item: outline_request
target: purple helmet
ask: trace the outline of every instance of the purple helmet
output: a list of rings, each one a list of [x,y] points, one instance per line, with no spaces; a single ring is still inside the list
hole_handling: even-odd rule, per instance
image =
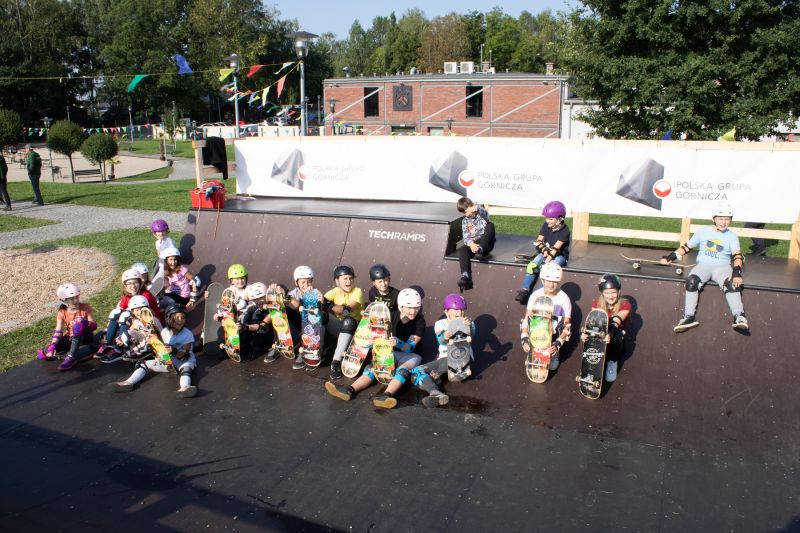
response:
[[[446,310],[452,309],[467,310],[467,305],[466,300],[460,294],[451,293],[446,296],[443,301],[443,309]]]
[[[566,207],[562,202],[558,201],[551,201],[545,205],[542,211],[542,215],[545,217],[553,217],[557,218],[566,216]]]
[[[153,221],[151,225],[151,232],[162,232],[169,231],[169,227],[167,222],[162,219],[158,219]]]

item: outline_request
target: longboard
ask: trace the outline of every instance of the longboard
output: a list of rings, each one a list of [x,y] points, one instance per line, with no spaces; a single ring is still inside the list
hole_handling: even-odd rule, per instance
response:
[[[300,352],[306,365],[312,368],[318,367],[321,362],[322,338],[322,333],[321,312],[319,298],[321,293],[316,289],[311,289],[302,295],[301,308],[301,338],[302,344]]]
[[[273,288],[268,288],[266,295],[267,306],[269,313],[270,319],[275,335],[275,341],[272,348],[277,349],[279,353],[285,357],[290,358],[294,358],[294,345],[289,326],[285,306],[284,297],[283,293]]]
[[[528,330],[531,350],[526,359],[526,374],[533,383],[544,383],[549,376],[550,352],[550,347],[552,343],[552,326],[553,304],[552,299],[546,296],[538,296],[534,302],[532,315],[529,320]]]
[[[237,294],[235,290],[229,287],[223,290],[219,304],[217,308],[222,317],[221,323],[224,333],[224,342],[220,344],[220,348],[225,351],[229,358],[238,363],[241,363],[240,342],[240,338],[238,325],[236,320],[237,316]]]
[[[373,344],[372,348],[373,362],[373,372],[377,380],[383,384],[388,384],[391,380],[394,374],[395,366],[394,349],[388,339],[376,339]]]
[[[465,324],[463,318],[459,317],[448,322],[448,332],[452,334],[447,345],[447,366],[448,378],[449,382],[464,381],[471,375],[470,363],[472,359],[471,337],[470,327]]]
[[[639,270],[643,264],[650,264],[659,266],[663,268],[664,267],[674,268],[675,273],[680,276],[684,273],[686,269],[696,266],[696,264],[677,264],[671,263],[664,265],[660,260],[656,260],[641,258],[632,258],[620,253],[623,258],[630,262],[634,270]]]
[[[358,375],[364,363],[375,340],[380,338],[389,339],[389,327],[391,318],[388,306],[383,302],[376,301],[368,305],[362,312],[362,316],[351,343],[344,355],[342,361],[342,372],[345,377],[352,378]]]
[[[214,282],[209,285],[206,290],[207,294],[205,305],[205,311],[203,331],[203,353],[210,356],[219,357],[223,355],[223,351],[219,345],[224,342],[224,334],[220,322],[213,318],[222,296],[223,287],[219,282]]]
[[[592,309],[587,316],[584,331],[589,337],[584,344],[584,348],[582,356],[580,375],[576,376],[576,380],[579,384],[579,388],[582,395],[591,399],[597,399],[601,396],[605,366],[605,356],[606,348],[605,337],[608,331],[608,315],[604,310]]]

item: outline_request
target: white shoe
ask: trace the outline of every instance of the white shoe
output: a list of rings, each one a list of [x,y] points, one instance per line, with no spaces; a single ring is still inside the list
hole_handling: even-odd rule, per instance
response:
[[[605,376],[605,382],[614,382],[617,377],[617,369],[618,365],[616,361],[609,361],[606,363]]]
[[[560,363],[558,354],[556,354],[551,357],[551,360],[549,366],[549,371],[554,371],[558,368]]]

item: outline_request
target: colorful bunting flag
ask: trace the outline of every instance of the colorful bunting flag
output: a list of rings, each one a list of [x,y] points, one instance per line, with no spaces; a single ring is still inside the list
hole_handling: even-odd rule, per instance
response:
[[[277,81],[277,95],[279,99],[282,92],[286,77],[286,75],[285,75]]]
[[[188,74],[193,74],[194,72],[189,65],[186,59],[180,54],[175,54],[174,59],[179,69],[178,73],[179,75]]]
[[[132,92],[139,83],[145,78],[149,76],[149,74],[139,74],[135,76],[134,77],[127,87],[127,91],[128,93]]]
[[[673,140],[673,131],[674,130],[670,129],[664,135],[661,140]]]
[[[265,65],[254,65],[252,66],[251,66],[247,75],[245,76],[248,78],[252,77],[255,74]]]
[[[295,64],[292,62],[285,62],[278,71],[275,72],[276,75],[283,71],[284,69],[293,64]]]
[[[234,69],[232,68],[224,68],[219,70],[219,81],[224,81],[228,76],[232,74]]]
[[[262,97],[262,107],[266,105],[267,101],[267,97],[269,90],[270,87],[268,86],[263,90]]]
[[[731,142],[736,140],[736,129],[735,127],[725,133],[716,140],[726,142]]]

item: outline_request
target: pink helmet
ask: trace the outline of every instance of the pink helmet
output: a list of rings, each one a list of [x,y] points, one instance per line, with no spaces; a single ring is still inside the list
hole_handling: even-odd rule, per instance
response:
[[[398,307],[419,308],[422,304],[422,300],[421,296],[417,290],[410,288],[405,288],[399,292],[397,300],[398,304]]]
[[[167,222],[162,219],[157,219],[151,223],[151,232],[162,232],[169,231],[169,227]]]
[[[75,284],[71,283],[64,283],[58,287],[57,291],[57,295],[60,300],[65,300],[72,297],[80,296],[80,290]]]
[[[466,301],[463,296],[459,294],[451,293],[446,296],[443,301],[443,309],[446,310],[452,309],[465,310],[467,309],[467,305]]]
[[[558,201],[551,201],[545,205],[542,211],[542,215],[545,217],[553,217],[557,218],[566,216],[566,207],[562,202]]]

